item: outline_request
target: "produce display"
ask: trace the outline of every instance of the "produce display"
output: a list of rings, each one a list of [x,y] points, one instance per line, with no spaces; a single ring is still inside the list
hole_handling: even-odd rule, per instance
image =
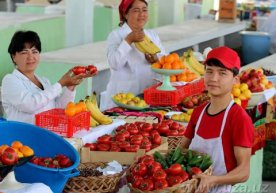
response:
[[[185,127],[181,124],[178,123],[174,121],[169,119],[170,120],[163,120],[162,122],[158,123],[154,123],[153,126],[153,130],[156,130],[160,135],[165,136],[183,136],[185,132]]]
[[[129,109],[131,109],[135,110],[135,108],[140,109],[142,109],[148,107],[148,104],[142,99],[134,95],[133,93],[129,92],[127,93],[118,93],[112,97],[113,101],[119,106]]]
[[[192,178],[193,175],[201,173],[205,171],[212,165],[212,161],[209,155],[199,154],[190,150],[184,153],[180,148],[175,148],[177,149],[171,151],[165,156],[160,153],[161,152],[156,151],[153,156],[147,155],[140,158],[136,163],[131,166],[127,176],[128,183],[130,183],[132,188],[136,188],[143,191],[148,191],[166,189],[166,188],[175,186],[184,182]]]
[[[69,167],[73,164],[71,160],[65,155],[61,154],[59,154],[54,157],[55,158],[47,157],[34,157],[29,161],[32,163],[36,165],[37,165],[50,168],[64,168]]]
[[[72,117],[73,116],[81,112],[87,111],[86,110],[86,106],[84,102],[79,102],[75,104],[76,103],[70,102],[66,105],[65,111],[65,115]]]
[[[75,75],[84,74],[88,74],[86,73],[90,74],[94,74],[98,72],[97,68],[93,65],[89,65],[87,66],[75,66],[72,70],[72,71]]]
[[[161,51],[160,48],[157,47],[150,39],[147,35],[145,35],[143,41],[139,42],[135,42],[135,46],[139,51],[143,53],[154,54],[159,53]]]
[[[189,110],[186,111],[188,112],[177,113],[179,114],[173,114],[171,117],[171,119],[175,121],[186,122],[188,123],[190,121],[191,115],[193,111],[193,109],[189,109]]]
[[[191,71],[198,75],[200,75],[200,76],[205,74],[205,70],[204,65],[199,62],[194,55],[193,50],[189,49],[186,53],[185,51],[183,55],[183,60],[185,64],[189,69]]]
[[[187,109],[192,109],[203,104],[208,102],[210,99],[210,97],[207,92],[204,92],[198,95],[195,95],[187,97],[184,98],[182,102],[183,107]]]
[[[165,56],[162,56],[158,62],[152,64],[151,67],[155,69],[160,69],[175,70],[184,69],[185,67],[184,63],[181,61],[177,53],[173,53]]]
[[[242,105],[242,101],[244,100],[248,100],[250,99],[252,94],[248,87],[249,86],[245,83],[240,83],[242,84],[237,84],[233,85],[232,92],[233,97],[235,102],[236,103],[240,105]]]

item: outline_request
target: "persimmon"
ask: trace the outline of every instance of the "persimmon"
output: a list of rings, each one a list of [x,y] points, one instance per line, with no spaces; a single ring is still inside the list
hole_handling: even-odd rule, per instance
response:
[[[20,141],[13,141],[11,145],[12,148],[17,149],[21,148],[23,145]]]

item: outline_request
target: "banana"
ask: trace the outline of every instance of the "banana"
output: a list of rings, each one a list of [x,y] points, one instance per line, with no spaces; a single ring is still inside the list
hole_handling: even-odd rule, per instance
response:
[[[92,96],[86,98],[85,102],[87,109],[90,113],[91,117],[100,124],[107,125],[112,123],[112,119],[109,117],[103,114],[98,107],[97,103],[96,96],[94,93]]]
[[[136,42],[135,45],[137,49],[143,53],[154,54],[159,53],[161,51],[160,48],[157,47],[149,38],[149,37],[145,35],[144,40],[140,42]]]
[[[90,115],[90,127],[95,127],[101,124],[98,122]]]
[[[198,74],[203,75],[204,75],[205,72],[204,65],[199,62],[195,57],[192,50],[188,50],[188,52],[185,52],[183,56],[184,60],[185,60],[185,64],[189,67],[190,70],[194,72],[196,71]]]

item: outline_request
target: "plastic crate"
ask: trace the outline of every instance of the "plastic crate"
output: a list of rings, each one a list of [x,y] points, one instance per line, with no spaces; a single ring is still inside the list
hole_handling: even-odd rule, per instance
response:
[[[35,124],[40,127],[47,129],[55,133],[68,138],[72,137],[74,133],[80,130],[84,129],[89,130],[90,126],[90,113],[86,111],[85,112],[81,112],[71,117],[65,115],[64,110],[65,109],[50,109],[52,110],[45,111],[41,113],[35,115]]]
[[[177,90],[171,91],[164,91],[155,89],[161,84],[159,84],[155,85],[144,90],[144,99],[146,103],[152,106],[175,106],[180,103],[185,97],[197,94],[199,94],[204,91],[205,88],[204,83],[204,79],[200,79],[200,80],[187,84],[183,86],[175,86]]]

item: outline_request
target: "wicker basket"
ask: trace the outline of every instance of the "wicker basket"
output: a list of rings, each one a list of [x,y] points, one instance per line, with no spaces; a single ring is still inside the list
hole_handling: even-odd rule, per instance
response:
[[[175,149],[176,147],[181,145],[183,137],[181,136],[168,136],[168,149],[171,150]]]
[[[198,185],[198,180],[196,179],[190,179],[180,184],[170,187],[159,190],[147,191],[143,191],[139,189],[132,187],[131,183],[128,183],[128,187],[130,188],[130,192],[133,193],[194,193]],[[212,175],[212,166],[209,167],[209,168],[204,171],[204,174],[208,175]],[[159,152],[164,155],[168,153],[169,152],[161,151]],[[204,155],[202,153],[196,152],[196,154],[200,155]],[[189,150],[184,149],[183,151],[184,153],[188,151]],[[129,170],[128,171],[129,173]]]
[[[116,188],[119,181],[121,177],[124,172],[122,172],[117,174],[104,176],[94,176],[84,177],[80,176],[71,178],[67,183],[65,187],[64,192],[71,193],[106,193],[113,192]],[[90,168],[105,167],[106,165],[107,164],[100,162],[96,162],[98,163],[88,163],[80,164],[78,168],[80,171],[84,168]]]

